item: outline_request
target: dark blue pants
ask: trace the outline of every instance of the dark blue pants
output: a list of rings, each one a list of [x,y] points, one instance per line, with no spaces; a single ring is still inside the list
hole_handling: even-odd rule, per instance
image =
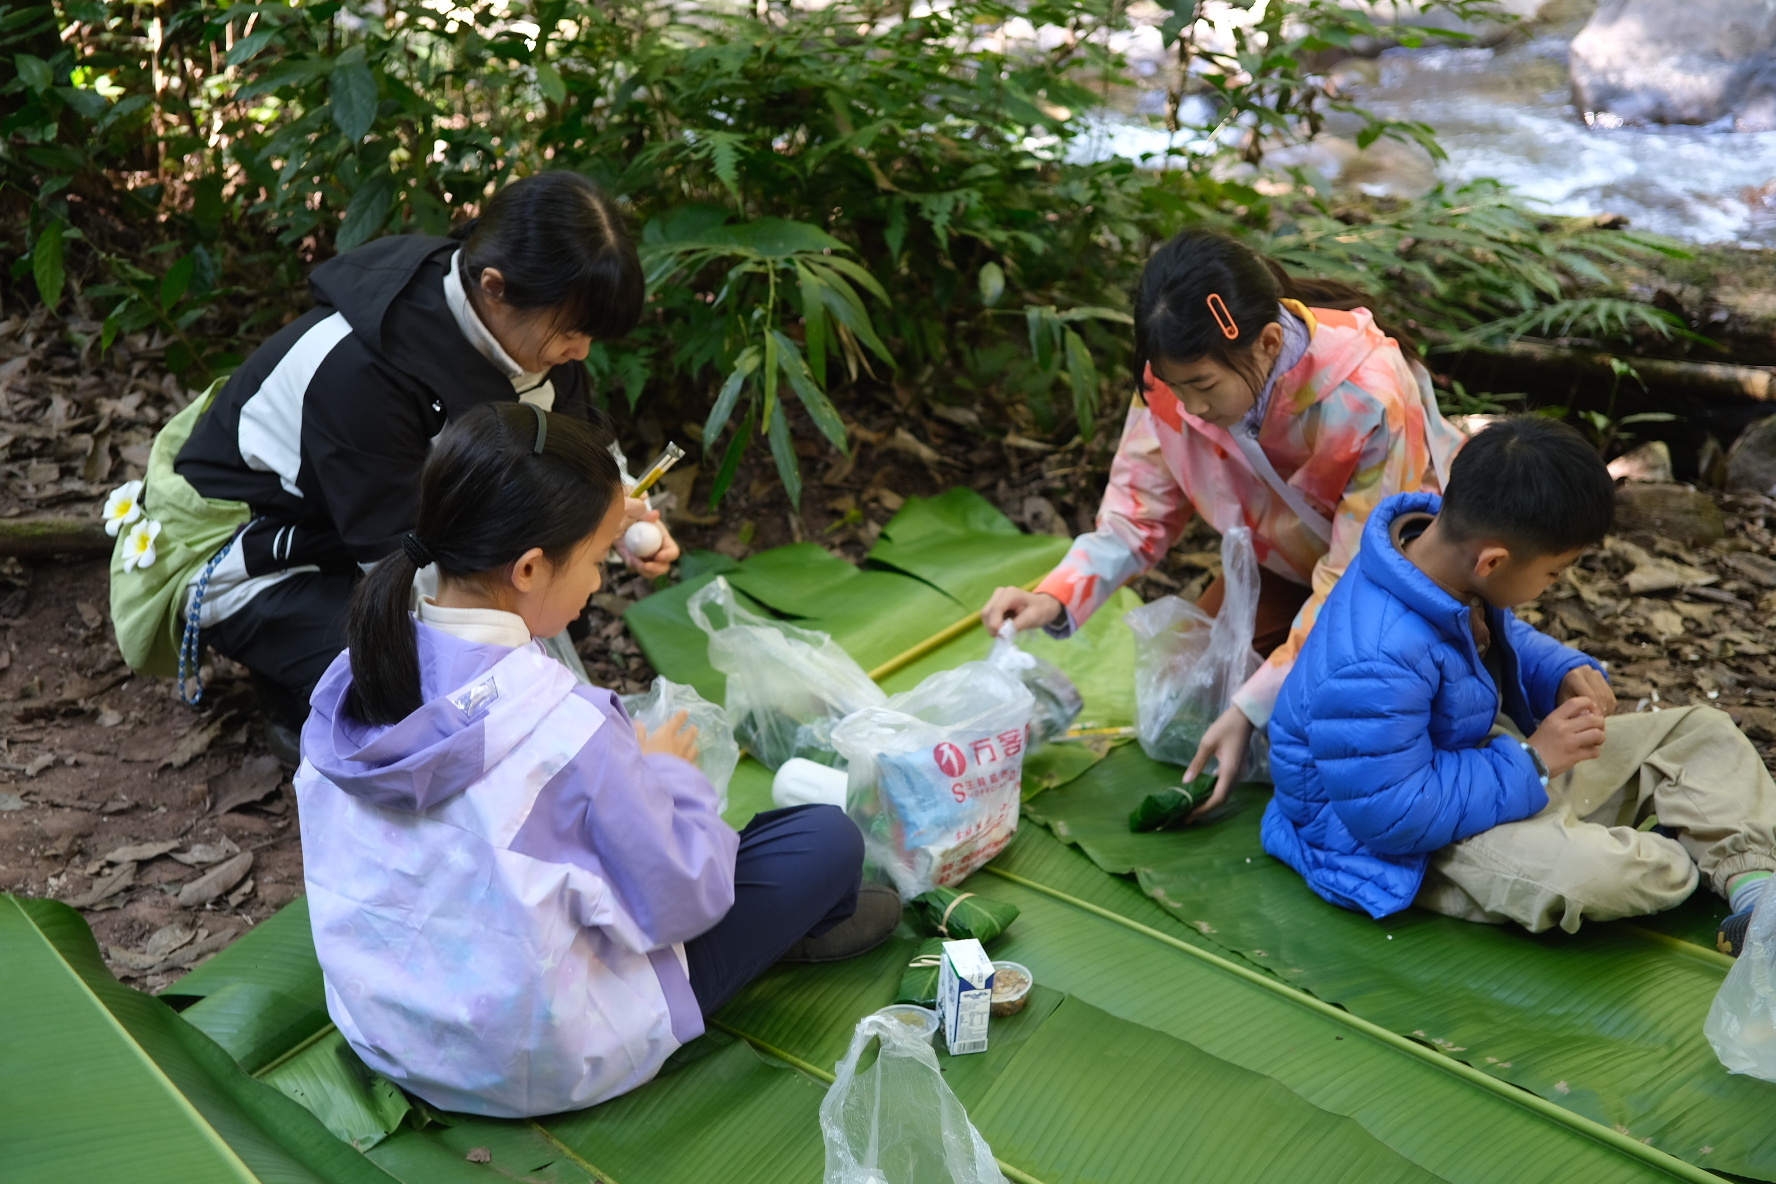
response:
[[[863,840],[856,826],[841,809],[830,805],[812,805],[765,811],[755,816],[742,832],[737,856],[735,904],[715,927],[685,945],[690,985],[704,1014],[710,1015],[805,936],[818,936],[852,915],[856,908],[861,879]]]

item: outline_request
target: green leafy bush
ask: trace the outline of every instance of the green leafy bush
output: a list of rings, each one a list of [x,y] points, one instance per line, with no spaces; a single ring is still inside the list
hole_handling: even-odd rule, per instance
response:
[[[1192,220],[1219,221],[1303,270],[1342,273],[1366,283],[1443,339],[1661,316],[1641,306],[1572,303],[1612,251],[1647,250],[1647,241],[1601,231],[1553,231],[1496,188],[1477,187],[1378,214],[1338,212],[1300,187],[1259,186],[1251,165],[1268,147],[1316,136],[1329,110],[1357,119],[1361,143],[1386,134],[1436,147],[1425,127],[1371,118],[1332,89],[1312,63],[1360,38],[1421,38],[1328,0],[1274,0],[1250,19],[1212,24],[1194,4],[1176,7],[1161,28],[1176,56],[1163,120],[1189,144],[1158,170],[1079,151],[1127,65],[1107,45],[1134,20],[1121,0],[962,0],[932,12],[867,0],[815,7],[680,5],[651,0],[531,0],[439,6],[417,0],[158,6],[56,0],[0,7],[0,54],[16,71],[0,88],[0,202],[15,227],[13,278],[47,304],[103,319],[101,348],[120,334],[152,331],[168,341],[167,362],[195,384],[233,364],[255,320],[298,306],[306,267],[383,232],[442,232],[509,178],[552,166],[582,170],[622,197],[639,227],[651,284],[649,315],[628,340],[598,344],[588,362],[607,396],[634,406],[645,396],[694,413],[723,492],[744,452],[763,436],[792,500],[802,484],[791,428],[802,416],[840,452],[849,446],[841,408],[853,385],[891,382],[905,395],[949,403],[1004,402],[1033,430],[1093,432],[1110,389],[1128,382],[1127,296],[1150,246]],[[1063,32],[1051,45],[999,36],[1021,21]],[[1422,1],[1473,16],[1490,0]]]

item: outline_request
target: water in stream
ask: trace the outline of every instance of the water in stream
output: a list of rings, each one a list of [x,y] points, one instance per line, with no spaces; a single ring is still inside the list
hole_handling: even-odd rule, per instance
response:
[[[1500,48],[1395,49],[1370,62],[1354,62],[1341,72],[1362,104],[1384,115],[1430,123],[1450,158],[1433,170],[1421,154],[1389,146],[1354,158],[1348,146],[1335,143],[1296,155],[1292,163],[1310,163],[1341,183],[1358,185],[1371,194],[1417,195],[1436,177],[1454,183],[1487,176],[1507,183],[1551,212],[1569,215],[1622,214],[1637,228],[1693,241],[1776,247],[1776,133],[1742,133],[1698,127],[1589,127],[1572,109],[1566,66],[1568,36],[1543,36]],[[1165,132],[1112,119],[1102,124],[1089,151],[1131,156],[1165,151]]]

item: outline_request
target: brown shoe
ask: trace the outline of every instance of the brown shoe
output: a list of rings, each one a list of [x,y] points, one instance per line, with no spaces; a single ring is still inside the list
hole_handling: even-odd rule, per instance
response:
[[[901,920],[902,904],[897,892],[890,886],[874,883],[864,883],[860,890],[856,909],[852,915],[818,937],[804,937],[789,949],[780,960],[785,962],[818,963],[845,960],[865,953],[884,943],[892,934]]]

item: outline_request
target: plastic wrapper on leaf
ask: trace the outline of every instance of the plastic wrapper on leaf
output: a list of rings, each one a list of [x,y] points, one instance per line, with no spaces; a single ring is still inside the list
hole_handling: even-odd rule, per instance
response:
[[[923,929],[928,932],[950,940],[973,939],[986,943],[1001,935],[1020,914],[1017,905],[984,898],[976,894],[952,888],[936,888],[913,899],[910,903]]]
[[[621,702],[633,721],[643,725],[650,734],[668,724],[680,712],[686,713],[686,724],[697,728],[698,766],[716,790],[723,810],[727,807],[729,783],[739,760],[739,747],[727,714],[721,707],[705,699],[689,686],[658,677],[647,692],[622,697]]]
[[[709,637],[709,663],[727,677],[726,707],[736,738],[773,771],[793,756],[829,765],[837,763],[830,734],[839,720],[860,709],[881,704],[886,696],[853,659],[826,634],[767,619],[740,606],[726,580],[718,577],[687,600],[688,615]]]
[[[1776,892],[1765,890],[1753,912],[1743,948],[1712,1003],[1703,1029],[1721,1063],[1731,1072],[1776,1082]]]
[[[903,973],[894,1002],[929,1007],[934,1005],[937,995],[939,973],[944,937],[933,937],[922,942]]]
[[[1019,679],[1032,694],[1034,705],[1030,728],[1032,746],[1048,743],[1064,735],[1083,710],[1084,700],[1074,683],[1063,671],[1046,661],[1026,652],[1017,645],[1017,629],[1008,621],[1002,627],[986,659],[987,663]]]
[[[915,688],[847,717],[832,734],[836,750],[849,764],[848,810],[863,834],[870,859],[889,874],[904,900],[936,887],[956,884],[998,853],[1017,830],[1022,768],[1033,699],[1021,681],[983,662],[971,662],[929,677]]]
[[[1193,604],[1174,596],[1163,597],[1128,613],[1124,619],[1137,637],[1136,680],[1137,736],[1144,751],[1153,759],[1187,766],[1193,758],[1205,732],[1230,704],[1234,695],[1261,663],[1252,648],[1259,590],[1258,572],[1249,529],[1237,526],[1224,535],[1221,551],[1226,593],[1218,616],[1211,617]]]
[[[988,1145],[969,1121],[965,1108],[946,1084],[931,1045],[907,1025],[887,1016],[869,1015],[858,1023],[848,1050],[819,1109],[825,1148],[824,1184],[1006,1184]],[[880,1052],[874,1064],[859,1074],[858,1063],[872,1038],[880,1041]]]
[[[1129,815],[1129,831],[1139,833],[1178,829],[1185,825],[1188,816],[1212,794],[1217,779],[1212,775],[1204,774],[1181,786],[1172,786],[1145,797]]]

